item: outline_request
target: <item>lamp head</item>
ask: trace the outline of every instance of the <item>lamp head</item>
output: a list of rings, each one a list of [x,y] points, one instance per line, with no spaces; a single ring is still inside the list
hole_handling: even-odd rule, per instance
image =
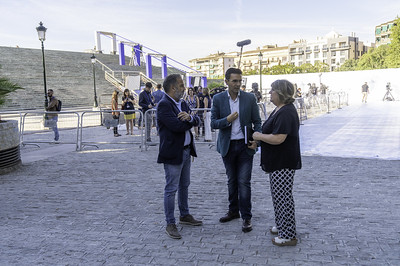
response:
[[[45,35],[47,28],[43,26],[43,23],[42,22],[38,23],[41,24],[37,27],[36,28],[38,35],[39,39],[41,42],[45,41]]]

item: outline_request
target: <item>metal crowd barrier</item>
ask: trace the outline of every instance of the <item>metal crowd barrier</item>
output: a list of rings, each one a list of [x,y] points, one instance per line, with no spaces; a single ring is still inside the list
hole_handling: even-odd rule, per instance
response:
[[[40,147],[40,143],[55,144],[75,144],[77,150],[79,150],[79,121],[80,117],[77,112],[62,111],[58,112],[34,111],[28,111],[26,112],[21,112],[20,135],[20,142],[22,146],[29,145],[34,145]],[[55,140],[55,136],[52,128],[57,126],[60,136],[59,140]],[[58,120],[57,122],[49,118],[54,114],[58,116]]]
[[[129,145],[134,144],[138,144],[141,151],[143,150],[143,128],[140,127],[134,128],[133,132],[138,130],[138,134],[131,135],[124,137],[125,133],[120,132],[122,137],[116,138],[115,139],[113,131],[103,131],[101,130],[96,133],[91,132],[91,136],[88,136],[89,132],[84,132],[91,127],[103,127],[110,130],[113,130],[113,128],[125,123],[124,113],[135,113],[135,120],[139,120],[143,115],[140,110],[117,110],[120,114],[118,119],[114,119],[112,116],[112,110],[108,109],[106,110],[102,110],[86,111],[82,112],[81,116],[80,131],[80,141],[79,146],[81,151],[85,146],[91,146],[100,147],[96,144],[125,144]],[[93,140],[86,140],[87,136]],[[120,128],[117,130],[122,130],[124,127]]]

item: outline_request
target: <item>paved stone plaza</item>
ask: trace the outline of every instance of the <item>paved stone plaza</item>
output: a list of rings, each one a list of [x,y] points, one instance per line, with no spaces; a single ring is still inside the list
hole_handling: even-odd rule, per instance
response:
[[[199,157],[192,163],[192,180],[189,193],[191,213],[205,222],[202,227],[178,226],[183,239],[175,240],[166,236],[163,208],[164,171],[162,165],[156,164],[158,147],[149,147],[148,151],[140,152],[137,145],[101,145],[99,149],[88,148],[80,152],[71,151],[70,147],[59,144],[58,153],[46,147],[34,152],[22,149],[23,168],[0,177],[0,265],[142,265],[147,264],[162,265],[347,265],[400,265],[400,214],[399,179],[400,157],[391,156],[391,160],[378,159],[367,152],[377,145],[385,150],[384,140],[388,138],[398,140],[390,145],[400,148],[400,131],[395,124],[381,125],[380,133],[371,144],[375,129],[358,131],[355,121],[373,124],[372,118],[361,115],[369,111],[375,112],[378,105],[348,107],[314,120],[305,121],[302,127],[302,135],[303,169],[296,172],[294,192],[299,243],[294,247],[277,247],[272,244],[269,228],[274,222],[268,177],[259,167],[260,155],[255,156],[252,181],[253,221],[254,230],[249,233],[242,233],[240,219],[221,225],[217,219],[227,211],[227,180],[221,158],[215,149],[203,144],[197,145]],[[399,115],[391,109],[400,107],[396,101],[389,111],[380,110],[382,115],[398,122]],[[353,131],[348,135],[360,134],[364,145],[355,144],[357,138],[350,138],[343,146],[344,136],[350,127]],[[344,156],[339,150],[337,155],[333,154],[332,141],[337,141],[338,147],[348,147],[351,154]],[[356,158],[351,146],[362,155],[363,159]],[[383,154],[383,150],[374,150],[373,154]]]

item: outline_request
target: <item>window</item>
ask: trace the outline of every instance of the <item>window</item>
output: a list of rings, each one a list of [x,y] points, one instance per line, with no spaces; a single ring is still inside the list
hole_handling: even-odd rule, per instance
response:
[[[299,60],[303,60],[303,55],[299,55],[298,58]]]
[[[291,55],[290,58],[291,61],[295,61],[295,55]]]
[[[319,46],[317,44],[315,47],[314,45],[314,50],[318,50],[319,48]]]
[[[336,52],[334,51],[332,51],[331,54],[331,56],[336,56]]]
[[[335,64],[336,63],[336,59],[331,59],[331,64]]]
[[[340,56],[345,56],[346,55],[346,51],[340,51]]]
[[[336,44],[334,43],[333,44],[332,43],[330,47],[332,48],[335,48],[336,46]]]
[[[340,64],[343,64],[345,62],[345,58],[340,58]]]
[[[319,58],[320,54],[321,53],[318,52],[314,53],[314,58]]]
[[[323,57],[326,58],[327,56],[327,52],[323,52]]]
[[[306,59],[310,59],[311,58],[311,54],[307,54],[306,57]]]
[[[327,63],[327,59],[323,59],[323,63],[327,64],[325,63]]]

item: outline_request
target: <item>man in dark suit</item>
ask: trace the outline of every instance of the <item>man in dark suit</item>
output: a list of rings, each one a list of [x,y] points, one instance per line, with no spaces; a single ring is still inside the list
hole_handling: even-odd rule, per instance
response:
[[[147,82],[144,89],[139,95],[139,105],[141,110],[143,114],[147,116],[146,118],[147,124],[145,125],[146,129],[146,140],[147,142],[151,142],[151,137],[152,117],[150,112],[146,113],[147,110],[151,109],[156,106],[155,105],[152,99],[151,90],[152,86],[152,82]]]
[[[252,228],[251,220],[252,216],[251,209],[251,176],[253,159],[257,146],[257,142],[250,140],[245,140],[245,135],[252,135],[251,130],[245,131],[250,128],[255,131],[261,132],[261,120],[255,96],[254,95],[240,90],[242,79],[242,70],[234,68],[229,68],[226,72],[225,77],[225,81],[228,86],[227,92],[223,92],[214,96],[211,112],[211,127],[214,129],[219,129],[217,144],[217,150],[221,155],[225,166],[228,179],[229,209],[228,213],[220,219],[221,223],[227,222],[242,217],[243,221],[242,232],[250,232]]]
[[[190,182],[190,176],[191,156],[197,156],[192,133],[190,129],[194,126],[198,126],[200,121],[196,115],[189,115],[192,113],[186,102],[182,100],[185,91],[185,87],[182,79],[179,74],[173,74],[166,77],[163,84],[165,95],[158,104],[157,111],[157,120],[159,127],[160,147],[157,162],[163,163],[166,177],[166,183],[164,191],[164,209],[167,223],[166,232],[171,238],[180,239],[181,236],[176,227],[174,214],[175,202],[175,195],[178,190],[178,205],[180,213],[180,223],[195,226],[202,225],[202,221],[197,220],[189,213],[188,198],[188,189]]]

